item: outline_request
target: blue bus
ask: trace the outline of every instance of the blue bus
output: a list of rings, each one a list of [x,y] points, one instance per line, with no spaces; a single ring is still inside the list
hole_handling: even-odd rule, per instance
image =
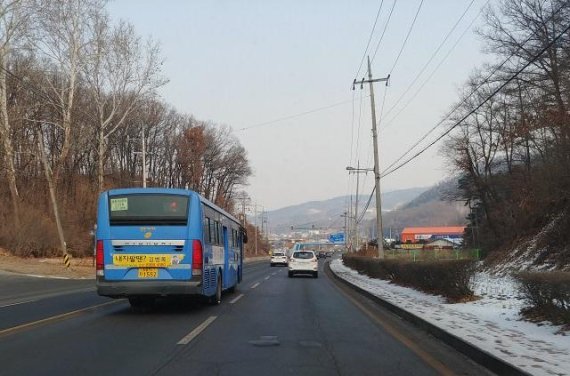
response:
[[[98,203],[96,238],[96,286],[99,295],[115,298],[128,298],[131,306],[138,307],[151,304],[156,297],[181,295],[205,297],[212,304],[220,304],[223,290],[234,291],[243,274],[243,245],[247,240],[247,234],[237,219],[195,192],[181,189],[130,188],[111,190],[101,193]]]

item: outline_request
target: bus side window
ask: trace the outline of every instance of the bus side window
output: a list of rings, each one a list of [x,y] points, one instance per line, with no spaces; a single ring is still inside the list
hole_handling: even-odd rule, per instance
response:
[[[211,243],[210,224],[210,219],[209,217],[205,217],[204,220],[204,231],[203,229],[204,234],[204,238],[205,242],[209,244]]]
[[[218,221],[214,221],[214,227],[213,225],[214,235],[214,242],[217,246],[218,245],[220,244],[219,223]]]
[[[223,238],[222,229],[222,225],[219,221],[218,226],[218,244],[222,246],[223,246]]]
[[[214,233],[213,235],[214,227],[214,221],[211,219],[209,219],[209,238],[210,244],[214,244],[215,240]]]

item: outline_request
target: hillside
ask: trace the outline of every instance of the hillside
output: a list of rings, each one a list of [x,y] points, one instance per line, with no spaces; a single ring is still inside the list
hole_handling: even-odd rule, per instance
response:
[[[405,227],[424,226],[440,226],[461,225],[467,222],[466,218],[468,213],[468,208],[460,201],[454,201],[449,199],[457,195],[456,183],[452,180],[445,180],[423,192],[398,209],[384,214],[383,219],[384,236],[395,238]],[[364,224],[363,229],[369,237],[375,237],[375,222],[373,217]]]
[[[394,191],[383,194],[383,224],[385,235],[395,237],[404,227],[415,226],[440,226],[465,224],[468,208],[461,202],[448,200],[456,195],[456,187],[454,181],[444,181],[430,188],[414,188]],[[344,218],[340,216],[345,212],[349,196],[342,196],[326,200],[308,202],[271,211],[267,213],[271,231],[278,234],[289,233],[291,226],[300,229],[310,229],[313,225],[318,228],[331,228],[341,230],[344,225]],[[372,199],[360,227],[361,234],[371,237],[375,237],[375,203]],[[369,196],[359,195],[359,202],[360,212],[364,209]]]
[[[316,227],[331,227],[341,229],[344,225],[344,220],[341,216],[346,209],[347,203],[350,199],[350,196],[342,196],[322,201],[311,201],[267,212],[269,223],[272,231],[276,233],[288,232],[291,226],[298,227],[311,227],[313,224]],[[424,187],[418,187],[387,192],[382,195],[383,212],[387,212],[392,211],[404,205],[428,189]],[[365,218],[372,218],[375,214],[374,206],[376,201],[373,198]],[[359,206],[362,211],[369,197],[368,195],[359,195]]]

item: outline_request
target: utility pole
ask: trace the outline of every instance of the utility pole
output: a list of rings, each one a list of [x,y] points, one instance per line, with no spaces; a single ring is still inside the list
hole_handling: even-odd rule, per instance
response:
[[[146,144],[145,140],[144,127],[141,131],[142,149],[142,170],[143,188],[147,188],[147,181],[146,160]]]
[[[255,201],[254,206],[254,219],[255,237],[254,246],[255,250],[255,254],[257,257],[258,251],[258,243],[257,239],[258,235],[257,220],[257,204]]]
[[[357,177],[356,190],[355,207],[354,216],[355,220],[354,221],[354,230],[356,249],[357,253],[359,250],[359,246],[358,225],[358,212],[359,190],[359,173],[362,172],[357,170],[356,173]],[[357,163],[357,169],[359,169],[359,160]]]
[[[388,84],[390,75],[384,78],[374,79],[372,77],[370,59],[368,55],[368,80],[363,79],[360,81],[353,80],[353,91],[356,84],[359,83],[362,89],[364,83],[369,83],[370,94],[371,98],[372,131],[373,136],[374,158],[375,190],[376,200],[377,224],[376,222],[377,234],[378,257],[382,259],[384,258],[383,237],[381,203],[381,197],[379,157],[377,127],[375,105],[373,83],[378,82],[386,82],[386,87]]]
[[[144,128],[141,129],[141,151],[135,151],[132,153],[136,155],[141,153],[142,175],[142,187],[145,188],[147,187],[147,179],[146,158],[146,143],[144,131]],[[129,142],[129,136],[127,136],[127,142]]]

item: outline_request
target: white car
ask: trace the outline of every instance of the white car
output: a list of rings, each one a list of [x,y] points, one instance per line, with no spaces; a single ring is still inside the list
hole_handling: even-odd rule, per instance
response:
[[[275,266],[276,265],[283,265],[287,266],[287,256],[282,252],[275,252],[271,255],[270,262],[271,267]]]
[[[288,275],[290,278],[294,276],[294,274],[312,274],[313,278],[318,278],[318,261],[316,256],[313,251],[295,251],[289,259],[288,266]]]

